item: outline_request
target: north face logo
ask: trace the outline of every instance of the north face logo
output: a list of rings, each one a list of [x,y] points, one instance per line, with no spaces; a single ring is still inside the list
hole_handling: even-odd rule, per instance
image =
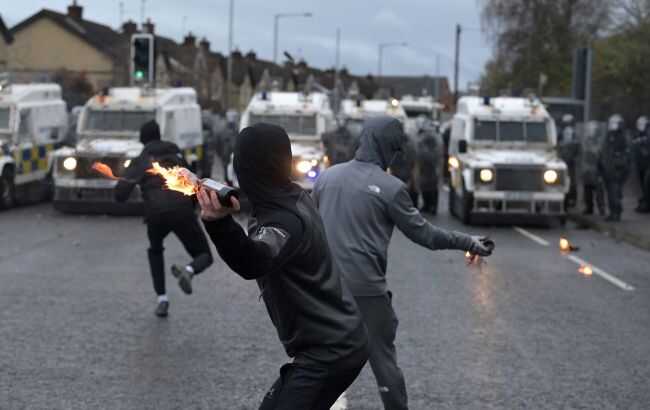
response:
[[[376,185],[369,185],[368,188],[370,191],[376,194],[380,194],[381,193],[381,189]]]

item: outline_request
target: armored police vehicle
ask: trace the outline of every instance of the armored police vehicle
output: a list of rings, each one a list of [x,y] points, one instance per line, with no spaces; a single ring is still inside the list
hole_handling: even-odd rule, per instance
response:
[[[564,202],[570,183],[566,164],[557,157],[556,151],[557,135],[554,121],[540,101],[534,98],[496,98],[464,97],[459,100],[457,112],[452,121],[449,155],[450,180],[449,201],[450,212],[465,223],[470,223],[476,215],[523,215],[546,219],[550,217],[565,218]]]
[[[418,119],[423,118],[438,125],[440,118],[440,112],[443,107],[440,103],[436,102],[432,96],[426,96],[416,97],[409,95],[405,95],[400,100],[400,104],[406,113],[407,119],[405,126],[405,131],[409,134],[413,135],[417,133],[418,125]]]
[[[54,153],[54,206],[62,211],[138,212],[143,202],[139,192],[135,189],[127,204],[117,204],[113,198],[113,191],[116,181],[102,177],[91,168],[94,162],[99,161],[109,166],[116,177],[122,176],[132,160],[141,153],[143,146],[139,140],[139,130],[143,124],[153,119],[158,122],[163,140],[173,142],[181,148],[194,171],[203,176],[209,176],[211,164],[205,152],[200,109],[195,90],[191,88],[179,88],[151,89],[137,87],[113,88],[90,99],[81,112],[77,127],[77,143],[75,147],[62,148]]]
[[[335,119],[327,94],[322,92],[296,92],[262,91],[254,95],[246,109],[242,114],[240,124],[240,130],[259,122],[271,123],[285,129],[290,139],[293,156],[293,180],[306,189],[311,189],[317,177],[328,165],[321,142],[321,135],[335,128]],[[228,182],[237,184],[231,163],[228,168]]]
[[[13,84],[0,87],[0,208],[11,208],[18,199],[40,199],[48,196],[50,190],[49,177],[49,158],[52,153],[62,142],[66,135],[68,119],[66,105],[62,98],[60,85],[55,84]]]

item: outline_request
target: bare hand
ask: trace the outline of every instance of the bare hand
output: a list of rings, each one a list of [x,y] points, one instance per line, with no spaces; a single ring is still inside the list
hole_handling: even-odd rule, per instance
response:
[[[197,196],[201,209],[201,218],[206,221],[214,221],[225,217],[234,213],[239,212],[240,208],[240,204],[237,198],[231,196],[232,207],[226,207],[221,204],[217,195],[217,193],[211,190],[203,189],[199,189]]]

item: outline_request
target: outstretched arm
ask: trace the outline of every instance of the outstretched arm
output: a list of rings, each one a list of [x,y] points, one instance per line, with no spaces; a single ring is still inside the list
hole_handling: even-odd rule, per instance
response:
[[[432,250],[454,249],[468,251],[481,256],[487,256],[492,252],[481,241],[481,237],[474,237],[460,232],[450,231],[436,227],[426,220],[414,205],[405,187],[402,187],[389,204],[389,215],[396,225],[409,239],[418,244]]]

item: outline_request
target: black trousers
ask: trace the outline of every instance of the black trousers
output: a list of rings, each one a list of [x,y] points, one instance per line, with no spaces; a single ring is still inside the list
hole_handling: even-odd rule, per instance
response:
[[[381,399],[385,410],[408,410],[408,402],[405,381],[403,374],[397,363],[397,356],[394,342],[398,325],[398,320],[392,306],[392,297],[389,293],[381,296],[361,297],[354,297],[357,303],[368,331],[369,343],[369,362],[376,379]]]
[[[620,216],[622,212],[623,189],[624,179],[609,178],[605,178],[605,186],[607,193],[607,197],[610,214],[616,216]]]
[[[421,191],[423,202],[422,211],[429,212],[433,214],[437,214],[438,202],[438,189],[432,190],[423,190]]]
[[[593,212],[594,208],[594,199],[600,214],[605,214],[605,198],[603,184],[601,183],[596,184],[584,184],[584,193],[585,211]]]
[[[329,410],[339,397],[353,382],[357,377],[368,359],[368,351],[364,348],[349,356],[333,364],[323,364],[312,362],[297,362],[286,364],[280,369],[280,376],[265,396],[259,410]]]
[[[150,244],[148,255],[154,289],[157,295],[162,295],[166,293],[165,284],[164,251],[163,242],[167,235],[172,232],[176,235],[193,259],[190,265],[193,269],[195,274],[199,274],[212,264],[213,260],[206,237],[198,222],[197,218],[193,211],[188,211],[169,212],[147,218],[147,232]]]

